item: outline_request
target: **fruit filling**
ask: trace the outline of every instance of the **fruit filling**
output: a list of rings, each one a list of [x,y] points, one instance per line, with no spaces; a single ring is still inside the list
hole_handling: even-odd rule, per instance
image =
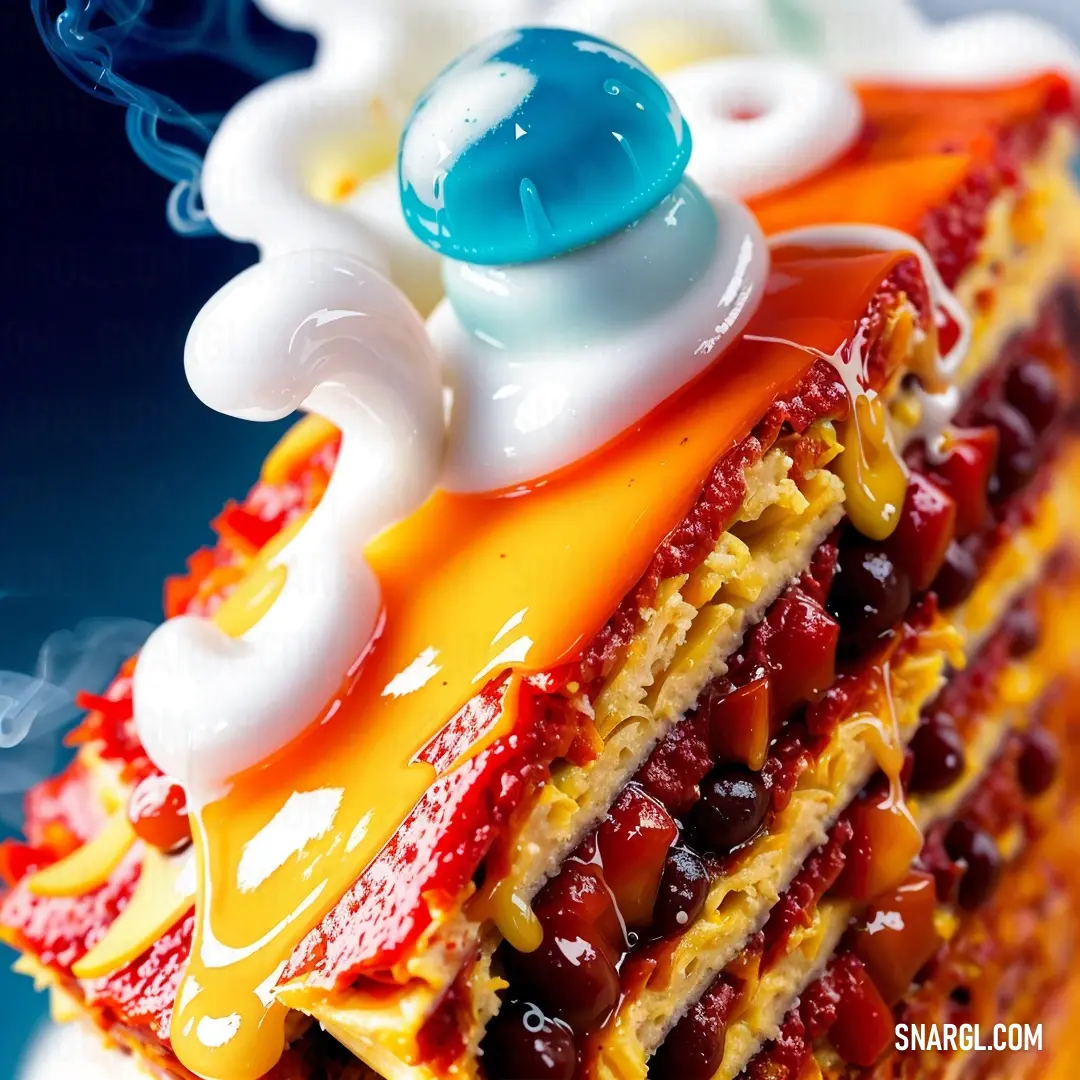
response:
[[[744,1074],[753,1080],[801,1076],[816,1043],[823,1040],[849,1066],[869,1068],[894,1047],[895,1024],[903,1022],[972,1022],[971,1000],[980,994],[973,976],[995,956],[1011,967],[1004,955],[1019,936],[1011,933],[991,942],[974,929],[994,911],[1008,851],[1016,851],[1015,834],[1021,832],[1020,860],[1052,827],[1061,806],[1048,807],[1041,797],[1053,786],[1060,725],[1039,724],[1025,732],[1012,733],[982,780],[952,818],[934,824],[913,866],[895,886],[876,895],[846,933],[823,974],[801,993],[797,1007],[785,1018],[779,1037],[762,1049],[749,1064]],[[1022,762],[1031,744],[1040,745],[1039,791],[1030,790]],[[981,946],[970,951],[972,936]],[[1010,880],[1020,873],[1010,866]]]
[[[1050,819],[1040,798],[1055,782],[1060,725],[1051,722],[1009,734],[988,770],[952,814],[930,826],[925,839],[899,826],[889,785],[882,775],[870,784],[832,829],[828,841],[814,852],[774,908],[750,950],[761,955],[754,972],[759,977],[783,959],[795,927],[811,927],[821,900],[854,901],[861,913],[846,932],[824,974],[801,995],[801,1004],[787,1019],[780,1037],[753,1060],[748,1075],[798,1077],[806,1047],[795,1053],[801,1031],[807,1046],[826,1035],[833,1049],[850,1065],[871,1065],[893,1041],[894,1006],[907,996],[911,983],[925,981],[942,946],[943,908],[962,916],[984,908],[996,891],[1010,838],[1019,829],[1027,846],[1045,831]],[[746,998],[735,974],[746,965],[742,955],[673,1029],[650,1064],[650,1077],[709,1080],[723,1061],[725,1028]],[[987,686],[1000,687],[1005,657],[1023,632],[1005,625],[966,672],[967,710],[977,709]],[[913,745],[902,783],[908,796],[927,749]],[[770,1072],[765,1065],[792,1070]]]
[[[882,687],[882,670],[912,648],[941,605],[954,606],[969,595],[990,555],[1027,521],[1046,483],[1047,463],[1058,443],[1074,385],[1065,336],[1067,299],[1063,293],[1047,304],[1035,328],[1009,342],[998,363],[969,391],[962,409],[963,428],[937,454],[918,444],[909,453],[910,480],[898,527],[888,540],[873,543],[846,525],[817,550],[809,570],[774,603],[729,660],[727,673],[707,686],[692,712],[661,742],[605,818],[536,897],[534,908],[544,931],[543,944],[533,953],[519,953],[504,944],[498,955],[510,984],[485,1043],[505,1047],[531,1034],[520,1026],[524,1009],[539,1009],[561,1046],[576,1040],[578,1058],[652,962],[701,914],[712,882],[737,868],[742,854],[787,804],[800,775],[824,749],[838,723]],[[861,903],[901,884],[923,841],[917,828],[887,794],[856,799],[842,822],[851,835],[842,864],[826,875],[817,855],[775,913],[779,920],[762,944],[767,958],[782,952],[784,939],[774,940],[790,903],[820,885]],[[908,791],[943,791],[964,769],[964,736],[1003,663],[1034,648],[1037,628],[1029,611],[1019,606],[989,642],[980,660],[938,700],[918,731],[903,774]],[[713,1028],[730,995],[717,992],[713,1009],[700,1004],[669,1037],[656,1066],[674,1054],[682,1076],[686,1067],[679,1032],[696,1017]],[[964,890],[970,900],[986,887],[983,842],[976,839]],[[511,1064],[490,1065],[492,1080],[515,1080],[524,1075]],[[864,977],[853,961],[842,970],[852,996]],[[958,586],[958,551],[970,573]],[[544,1076],[574,1075],[569,1064],[555,1068]],[[867,857],[869,850],[890,852],[890,859]],[[1036,751],[1031,749],[1029,771],[1037,774]],[[701,1030],[686,1037],[703,1045]]]

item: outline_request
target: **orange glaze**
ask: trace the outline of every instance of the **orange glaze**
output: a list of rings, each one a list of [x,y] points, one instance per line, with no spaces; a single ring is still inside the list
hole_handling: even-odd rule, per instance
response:
[[[956,190],[975,168],[995,160],[1003,129],[1042,118],[1048,110],[1061,112],[1069,100],[1069,83],[1058,75],[1048,75],[1012,86],[976,91],[864,86],[859,91],[866,119],[863,136],[847,155],[829,169],[790,188],[753,200],[750,205],[766,233],[774,233],[815,223],[868,223],[886,225],[918,235],[927,212],[948,203]]]
[[[358,879],[436,778],[433,759],[457,763],[477,753],[478,745],[429,748],[454,713],[492,680],[509,671],[502,719],[479,739],[510,739],[522,674],[549,670],[573,658],[600,629],[643,572],[667,532],[687,513],[713,464],[747,434],[775,398],[794,387],[820,353],[833,354],[852,337],[871,300],[902,254],[792,250],[776,252],[769,290],[750,332],[790,341],[808,348],[741,340],[701,377],[615,442],[579,464],[531,487],[491,496],[435,494],[420,510],[373,541],[365,552],[380,581],[384,605],[379,633],[322,717],[298,741],[237,781],[227,796],[201,809],[194,834],[201,864],[196,939],[171,1028],[174,1050],[188,1069],[225,1080],[256,1078],[272,1067],[282,1051],[285,1008],[263,1003],[296,945]],[[289,856],[287,836],[266,827],[296,793],[332,792],[323,832]],[[241,887],[243,852],[260,834],[282,861],[254,888]]]

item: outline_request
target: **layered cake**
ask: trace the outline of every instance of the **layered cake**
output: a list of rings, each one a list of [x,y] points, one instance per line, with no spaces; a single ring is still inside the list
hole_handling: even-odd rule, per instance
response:
[[[1080,448],[1074,427],[1080,323],[1075,279],[1080,207],[1069,169],[1077,123],[1068,51],[1047,32],[1002,72],[989,52],[947,84],[913,56],[857,83],[803,57],[728,57],[681,68],[666,85],[621,47],[582,31],[545,27],[505,31],[462,55],[419,98],[401,136],[398,183],[405,226],[441,260],[444,297],[426,323],[392,282],[357,256],[320,246],[270,257],[229,283],[194,321],[185,358],[191,388],[213,409],[256,421],[306,412],[270,454],[253,489],[214,520],[217,540],[165,586],[165,621],[100,698],[85,698],[74,763],[26,797],[26,841],[0,847],[0,931],[64,1017],[82,1019],[160,1078],[571,1080],[1042,1075],[1080,1065],[1069,1039],[1077,898],[1073,602],[1080,602]],[[1041,1024],[1041,1045],[1005,1045],[995,1054],[922,1036],[930,1028]]]

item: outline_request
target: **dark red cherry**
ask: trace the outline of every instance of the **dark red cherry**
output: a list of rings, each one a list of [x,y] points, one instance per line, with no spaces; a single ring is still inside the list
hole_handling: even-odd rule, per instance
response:
[[[966,910],[975,910],[987,901],[994,891],[1000,876],[1002,860],[995,842],[989,834],[961,820],[951,826],[945,838],[946,852],[963,868],[957,895],[959,905]]]
[[[538,1006],[530,1003],[511,1001],[505,1003],[489,1025],[481,1047],[485,1074],[491,1080],[572,1080],[577,1066],[577,1056],[574,1036],[570,1028],[559,1020],[546,1016]]]
[[[1004,628],[1009,636],[1009,655],[1015,659],[1020,659],[1031,654],[1039,644],[1040,630],[1038,618],[1030,606],[1023,605],[1012,609],[1005,615]]]
[[[951,718],[942,713],[929,718],[920,726],[912,741],[913,761],[908,790],[914,794],[927,794],[943,791],[959,779],[964,770],[964,746]]]
[[[957,505],[956,500],[928,477],[916,472],[910,476],[909,485],[896,530],[885,544],[885,548],[896,565],[908,574],[913,593],[920,593],[929,588],[943,564],[948,547],[956,533]]]
[[[830,603],[841,625],[841,643],[848,654],[861,653],[872,649],[879,638],[899,623],[911,601],[911,586],[909,576],[901,571],[886,552],[875,547],[856,542],[841,549],[839,568],[830,599]]]
[[[1005,392],[1008,402],[1022,414],[1036,432],[1042,432],[1053,423],[1059,414],[1061,405],[1057,380],[1048,366],[1037,358],[1029,358],[1024,360],[1011,371],[1006,382]]]
[[[738,987],[721,976],[690,1009],[670,1032],[649,1064],[649,1076],[655,1080],[710,1080],[722,1064],[725,1049],[727,1024],[738,996]]]
[[[982,409],[980,420],[997,428],[999,441],[995,477],[996,483],[992,484],[991,495],[997,501],[1001,501],[1020,491],[1033,477],[1038,468],[1040,460],[1038,441],[1030,423],[1020,411],[1006,402],[992,402]]]
[[[1060,754],[1057,742],[1049,732],[1036,728],[1026,733],[1023,738],[1020,754],[1017,761],[1017,775],[1022,788],[1029,797],[1037,797],[1049,789],[1057,774]]]
[[[979,578],[979,568],[975,558],[968,547],[954,540],[947,550],[944,563],[933,583],[932,587],[942,608],[947,609],[957,606],[970,596]]]
[[[653,912],[652,933],[662,937],[674,936],[682,932],[697,919],[704,907],[710,883],[710,878],[703,860],[693,851],[684,847],[675,847],[668,854]]]
[[[512,969],[523,977],[522,987],[547,1009],[567,1022],[575,1029],[585,1030],[603,1021],[618,1002],[620,991],[619,976],[611,949],[596,927],[575,916],[560,914],[540,916],[543,927],[543,940],[538,950],[525,954],[513,954],[509,959]]]
[[[956,503],[955,535],[961,539],[982,529],[989,515],[988,489],[993,478],[998,449],[998,431],[992,426],[956,430],[950,434],[941,459],[933,462],[929,472],[934,483],[948,493]]]
[[[726,764],[712,771],[701,784],[701,798],[690,814],[690,829],[700,851],[722,855],[726,854],[747,841],[757,833],[763,822],[769,806],[768,792],[761,775],[737,764]]]

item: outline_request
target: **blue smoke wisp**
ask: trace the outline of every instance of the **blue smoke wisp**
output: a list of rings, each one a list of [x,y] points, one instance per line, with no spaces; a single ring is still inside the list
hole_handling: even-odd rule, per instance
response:
[[[61,70],[76,84],[95,97],[126,107],[126,132],[136,154],[151,170],[175,185],[166,206],[169,223],[180,235],[210,235],[214,231],[201,204],[200,183],[203,154],[224,111],[238,95],[235,91],[215,109],[188,110],[175,97],[144,84],[142,77],[185,65],[198,79],[189,78],[193,96],[212,99],[215,79],[207,77],[206,60],[215,63],[218,71],[237,72],[249,87],[305,64],[310,58],[310,45],[304,37],[276,28],[251,8],[250,0],[199,0],[182,4],[183,18],[167,17],[159,0],[69,0],[54,19],[49,0],[30,0],[38,31]]]
[[[131,619],[93,619],[80,622],[74,630],[62,630],[50,636],[40,651],[34,675],[0,670],[0,821],[17,827],[21,813],[22,796],[29,788],[54,772],[60,763],[62,737],[82,711],[73,703],[77,691],[102,692],[127,658],[137,652],[153,628],[149,623]]]

